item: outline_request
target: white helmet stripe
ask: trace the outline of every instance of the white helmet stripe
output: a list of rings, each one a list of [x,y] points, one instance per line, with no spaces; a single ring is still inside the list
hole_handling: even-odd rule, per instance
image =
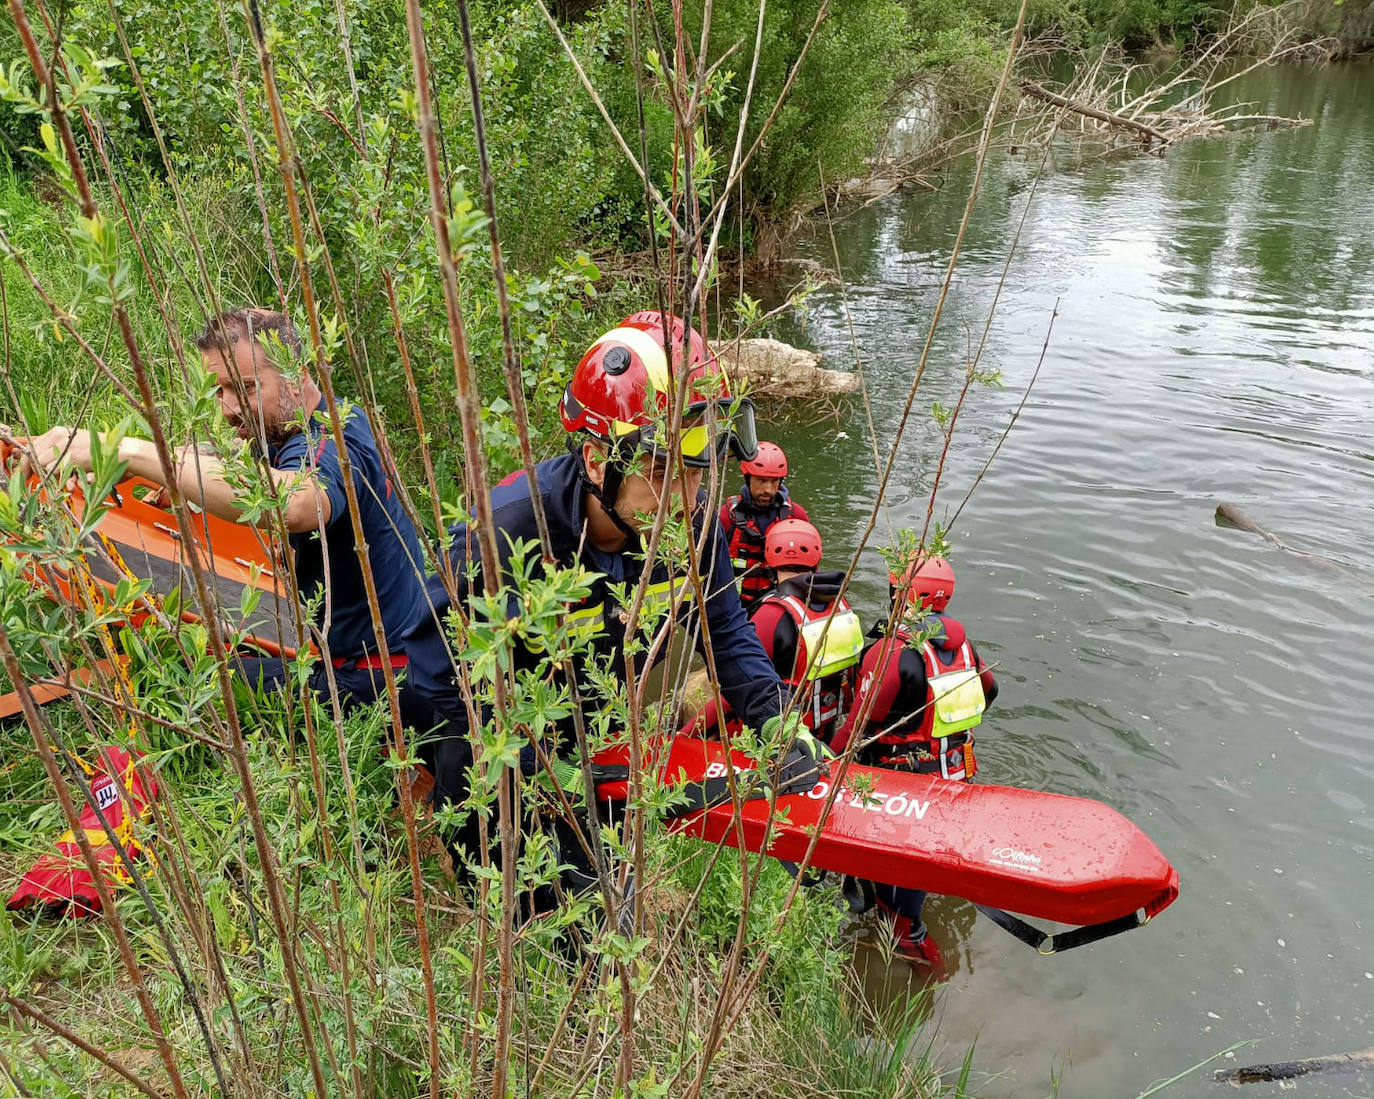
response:
[[[629,347],[639,358],[645,367],[651,386],[660,393],[671,393],[666,357],[662,348],[654,338],[642,329],[629,327],[620,327],[605,333],[593,344],[594,348],[606,343],[620,343]]]

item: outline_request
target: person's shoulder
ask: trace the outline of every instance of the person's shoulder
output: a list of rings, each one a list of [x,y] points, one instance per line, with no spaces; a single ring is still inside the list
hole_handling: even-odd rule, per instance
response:
[[[344,440],[350,454],[359,453],[374,455],[378,453],[378,447],[369,417],[362,406],[348,402],[338,402]],[[327,410],[321,410],[321,414],[325,417],[325,421],[321,426],[332,438],[332,429],[329,423]],[[317,423],[320,416],[315,416]]]
[[[873,668],[885,661],[889,668],[894,668],[904,658],[904,654],[909,653],[915,655],[915,651],[907,647],[899,635],[884,635],[869,643],[863,650],[861,661],[866,668]]]
[[[579,474],[581,458],[575,454],[566,454],[537,463],[534,468],[540,500],[554,545],[555,555],[562,558],[580,535],[582,516],[582,486]],[[529,472],[522,470],[505,479],[491,494],[493,521],[497,528],[517,537],[536,539],[538,534]]]
[[[785,618],[789,620],[801,619],[805,616],[803,601],[784,585],[779,585],[764,593],[755,605],[758,608],[770,607],[769,614],[780,619]]]
[[[786,605],[774,590],[766,593],[756,601],[747,611],[748,617],[757,625],[763,624],[772,625],[782,618],[790,616]]]
[[[533,470],[539,494],[546,508],[568,499],[580,486],[577,464],[580,460],[577,455],[565,454],[536,463]],[[493,509],[529,506],[532,499],[532,484],[528,469],[519,469],[501,480],[491,492]]]
[[[805,508],[798,502],[793,499],[789,496],[788,500],[791,510],[791,518],[809,521],[809,517]]]

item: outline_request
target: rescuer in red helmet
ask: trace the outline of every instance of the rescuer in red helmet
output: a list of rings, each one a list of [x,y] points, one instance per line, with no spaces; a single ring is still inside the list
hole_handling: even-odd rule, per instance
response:
[[[922,554],[903,572],[889,574],[893,629],[866,648],[859,665],[857,687],[844,724],[831,743],[838,755],[857,741],[855,760],[862,764],[933,774],[955,781],[971,781],[976,772],[972,732],[999,691],[994,676],[982,662],[960,622],[945,612],[955,586],[954,571],[945,557]],[[876,899],[890,925],[896,952],[915,965],[927,967],[938,977],[945,976],[943,958],[921,919],[925,891],[874,883]]]
[[[776,522],[790,518],[807,520],[805,508],[791,500],[784,482],[788,469],[786,456],[781,447],[771,442],[759,441],[757,455],[739,462],[744,481],[741,492],[727,499],[720,509],[720,526],[729,543],[730,554],[740,586],[741,598],[747,610],[773,585],[773,579],[764,561],[765,541],[768,530]]]
[[[535,465],[533,482],[524,472],[497,487],[491,497],[503,578],[510,581],[517,566],[538,571],[540,566],[512,560],[515,545],[539,542],[533,495],[535,483],[558,566],[583,566],[592,576],[587,595],[567,610],[568,629],[591,643],[573,657],[578,696],[588,713],[606,708],[600,684],[625,681],[626,614],[616,594],[635,587],[645,567],[643,541],[664,494],[672,494],[670,516],[688,514],[696,537],[706,536],[698,562],[715,677],[732,710],[779,751],[781,792],[807,790],[817,781],[819,749],[799,719],[782,720],[786,691],[744,613],[733,583],[726,543],[702,502],[701,475],[732,452],[747,459],[758,452],[751,404],[731,396],[725,375],[700,335],[675,317],[651,311],[633,314],[597,340],[581,358],[561,399],[560,412],[571,452]],[[421,752],[434,774],[436,808],[464,803],[473,756],[467,705],[444,624],[452,604],[441,577],[428,585],[429,604],[407,636],[411,684],[432,703],[442,725]],[[681,566],[657,557],[652,563],[644,613],[669,612],[680,622],[696,615]],[[449,563],[465,605],[481,594],[469,554],[479,547],[462,522],[450,529]],[[478,837],[475,813],[449,834],[459,864],[476,862]],[[679,377],[685,368],[689,389],[680,429],[673,434],[668,421]],[[570,715],[545,747],[566,758],[575,743]],[[538,668],[542,638],[516,649],[516,667]],[[576,836],[560,835],[562,858],[573,864],[586,857]],[[533,774],[537,755],[532,743],[522,752],[522,769]],[[550,897],[535,897],[536,912],[553,906]],[[508,611],[514,621],[521,609],[512,596]],[[654,650],[660,660],[670,647],[662,644]]]
[[[790,517],[773,524],[767,532],[764,562],[778,581],[751,609],[750,617],[766,652],[794,695],[792,704],[818,738],[827,743],[842,721],[852,694],[853,673],[864,647],[863,629],[858,616],[841,593],[845,573],[840,570],[819,571],[823,550],[821,535],[809,521]]]

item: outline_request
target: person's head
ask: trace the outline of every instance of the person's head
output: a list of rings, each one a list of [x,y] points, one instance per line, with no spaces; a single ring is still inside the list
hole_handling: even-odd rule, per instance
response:
[[[816,527],[806,520],[792,518],[778,521],[769,526],[765,538],[764,564],[773,571],[779,581],[813,571],[819,566],[824,551],[820,534]]]
[[[938,613],[943,612],[954,592],[955,576],[951,565],[943,556],[927,555],[918,558],[900,575],[889,573],[890,592],[895,609],[917,608]]]
[[[741,461],[740,466],[751,501],[760,509],[769,508],[777,496],[788,471],[786,455],[779,445],[767,441],[759,441],[757,453],[752,459]]]
[[[210,318],[195,342],[206,368],[213,373],[218,384],[217,394],[221,410],[241,437],[277,444],[290,437],[301,420],[308,395],[316,392],[305,371],[294,377],[283,374],[279,364],[285,359],[300,361],[302,346],[291,320],[283,313],[257,308],[247,307],[228,310]]]
[[[694,503],[703,472],[732,449],[743,457],[757,452],[751,402],[732,398],[725,374],[699,334],[674,316],[647,310],[628,317],[593,343],[577,366],[560,403],[560,415],[572,447],[580,451],[585,486],[617,528],[627,536],[637,535],[644,525],[638,515],[656,512],[663,491],[677,491],[689,507]],[[675,455],[667,446],[676,384],[685,368],[689,386]],[[678,453],[687,472],[679,484]]]

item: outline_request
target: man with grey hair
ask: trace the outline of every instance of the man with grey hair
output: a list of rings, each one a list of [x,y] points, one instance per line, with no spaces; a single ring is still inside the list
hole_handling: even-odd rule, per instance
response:
[[[286,314],[259,308],[237,308],[212,316],[196,341],[204,366],[216,379],[219,407],[232,427],[265,457],[289,538],[291,566],[303,601],[325,594],[317,604],[313,637],[330,658],[344,703],[372,702],[382,693],[384,678],[346,496],[343,463],[330,425],[328,403],[307,370],[299,337]],[[423,595],[424,562],[415,528],[401,507],[363,411],[351,408],[343,417],[343,440],[369,555],[387,647],[397,668],[404,664],[402,632],[417,615]],[[240,494],[219,458],[189,447],[174,455],[177,487],[184,497],[213,515],[240,522],[243,512]],[[91,469],[91,436],[86,430],[61,426],[31,439],[25,465],[51,467],[62,460],[79,469]],[[128,437],[120,442],[118,456],[132,475],[163,485],[166,480],[152,442]],[[284,685],[289,675],[281,659],[243,657],[239,661],[246,679],[269,690]],[[324,667],[312,673],[311,685],[321,692],[327,687]],[[267,512],[255,521],[266,528],[275,522]]]

